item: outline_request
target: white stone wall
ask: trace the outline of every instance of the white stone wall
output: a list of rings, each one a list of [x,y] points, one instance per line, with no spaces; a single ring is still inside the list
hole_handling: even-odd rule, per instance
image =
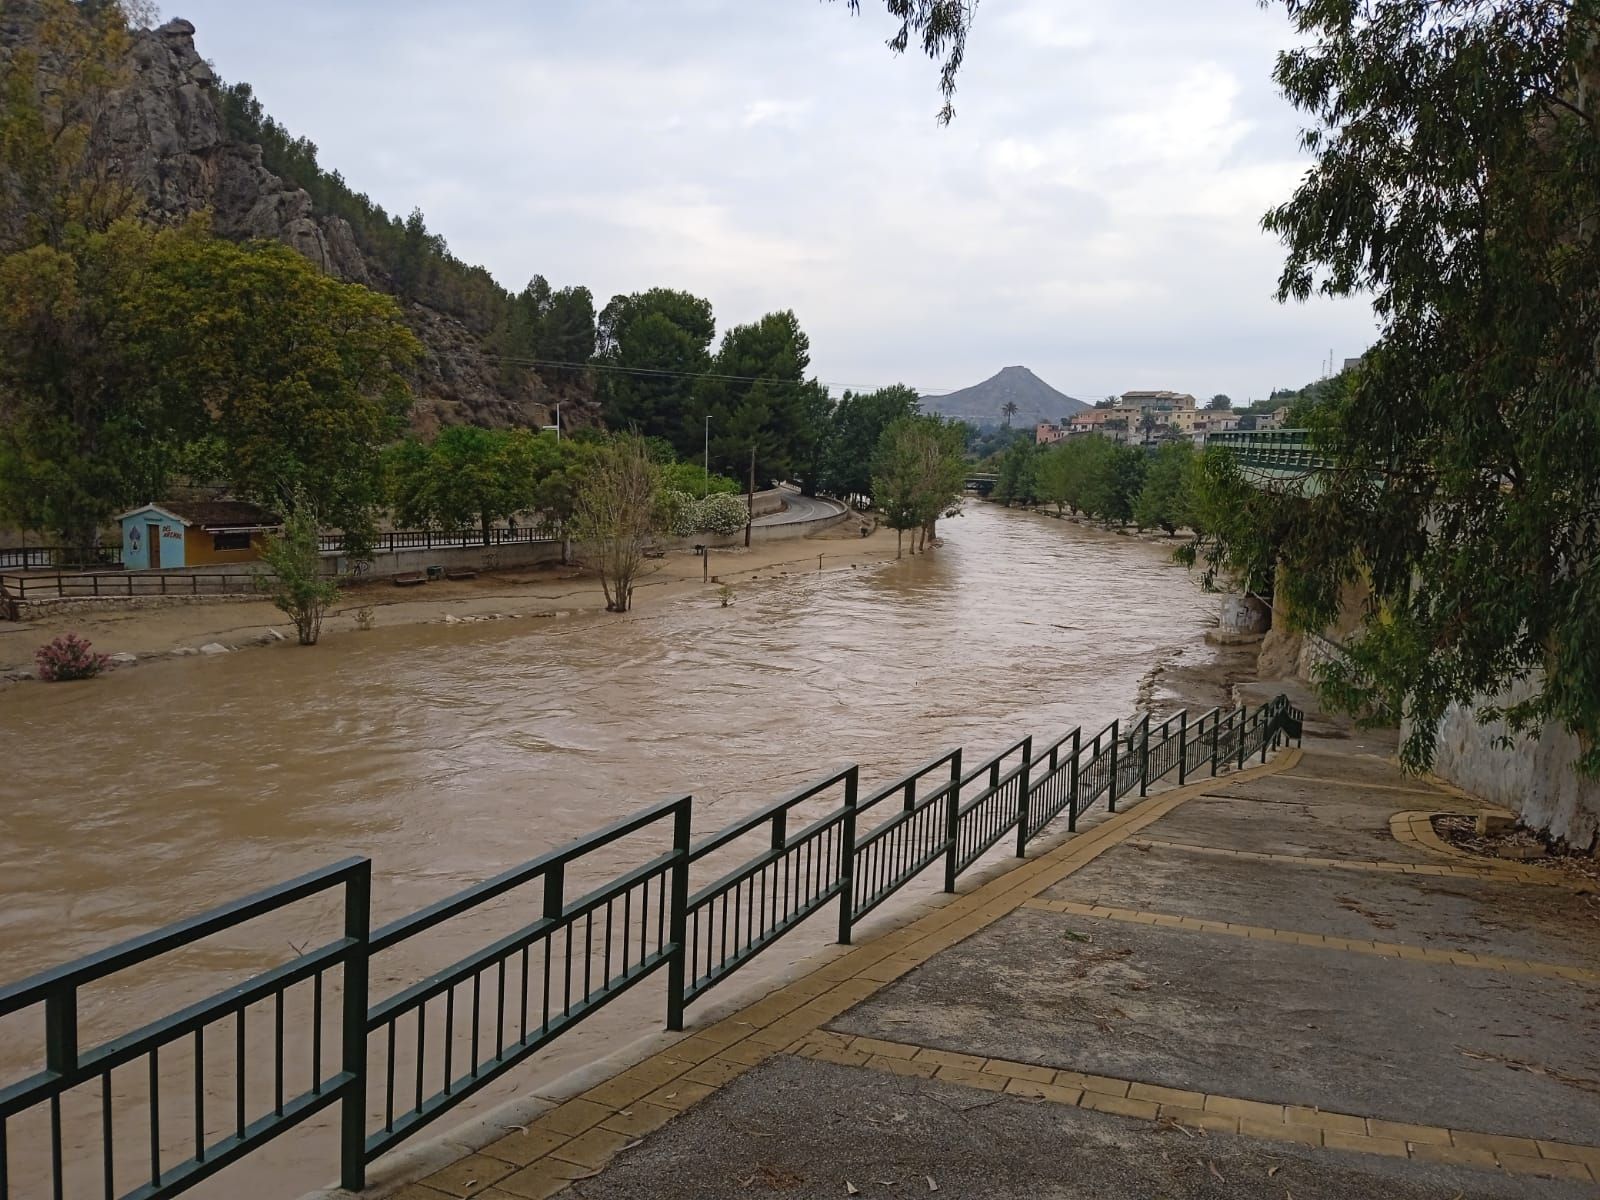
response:
[[[1496,744],[1507,732],[1503,721],[1480,726],[1470,708],[1453,705],[1440,723],[1434,773],[1462,789],[1517,812],[1525,824],[1582,849],[1595,848],[1600,831],[1600,781],[1579,777],[1573,766],[1579,751],[1577,739],[1554,723],[1547,724],[1538,737],[1519,737],[1509,749]]]

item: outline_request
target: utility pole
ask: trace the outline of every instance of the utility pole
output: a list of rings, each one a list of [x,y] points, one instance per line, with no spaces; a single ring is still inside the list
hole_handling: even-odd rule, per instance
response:
[[[707,498],[709,485],[709,428],[710,414],[705,415],[705,436],[703,489],[702,498]]]
[[[747,522],[744,543],[745,547],[749,548],[751,541],[751,530],[753,523],[753,497],[754,493],[756,450],[752,444],[751,452],[747,498]]]

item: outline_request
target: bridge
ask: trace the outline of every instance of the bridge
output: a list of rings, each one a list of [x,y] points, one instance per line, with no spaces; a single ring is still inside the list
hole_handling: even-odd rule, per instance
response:
[[[1320,489],[1320,473],[1333,464],[1328,457],[1312,445],[1310,430],[1301,428],[1255,431],[1232,431],[1210,435],[1205,445],[1226,448],[1233,456],[1245,481],[1260,489],[1307,495]]]
[[[973,472],[968,474],[964,481],[964,489],[986,496],[992,492],[997,482],[997,474],[990,472]]]

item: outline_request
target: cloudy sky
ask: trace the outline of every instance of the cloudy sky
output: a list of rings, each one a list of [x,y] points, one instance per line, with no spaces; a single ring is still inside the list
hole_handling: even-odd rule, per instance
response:
[[[460,258],[482,263],[513,289],[538,272],[557,284],[586,283],[602,305],[612,294],[664,284],[710,297],[722,327],[791,306],[811,336],[815,373],[840,389],[906,381],[926,392],[957,389],[1017,362],[1083,399],[1134,388],[1172,388],[1244,399],[1318,378],[1327,357],[1359,354],[1373,337],[1371,310],[1359,303],[1278,306],[1270,297],[1282,253],[1258,222],[1306,169],[1294,142],[1299,122],[1269,81],[1274,53],[1292,38],[1283,10],[1240,0],[982,0],[950,128],[937,126],[937,68],[923,57],[894,57],[882,44],[895,27],[875,0],[852,18],[842,0],[480,0],[446,7],[421,0],[277,0],[270,12],[232,0],[182,0],[161,9],[196,23],[198,47],[226,80],[248,80],[277,119],[319,144],[322,161],[393,212],[419,207]]]

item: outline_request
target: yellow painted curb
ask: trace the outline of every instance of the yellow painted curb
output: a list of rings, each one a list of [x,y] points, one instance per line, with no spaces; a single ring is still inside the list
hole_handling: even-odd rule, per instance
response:
[[[1572,1144],[1398,1122],[1295,1105],[1285,1105],[1171,1088],[1139,1081],[1050,1068],[1036,1064],[952,1054],[936,1049],[876,1039],[829,1034],[803,1040],[792,1051],[803,1057],[897,1074],[920,1074],[969,1087],[1173,1125],[1335,1149],[1504,1169],[1513,1173],[1590,1182],[1600,1179],[1600,1147]]]
[[[1401,843],[1413,846],[1431,855],[1467,865],[1500,881],[1573,888],[1577,885],[1553,872],[1504,861],[1493,860],[1461,851],[1445,843],[1434,830],[1432,822],[1435,817],[1471,815],[1440,810],[1412,810],[1395,813],[1390,819],[1391,834]],[[1490,808],[1484,811],[1514,816],[1504,809]]]
[[[826,1042],[835,1036],[819,1028],[920,964],[1000,919],[1192,798],[1222,787],[1291,770],[1300,760],[1302,751],[1293,747],[1267,763],[1159,793],[1117,813],[906,925],[865,943],[715,1024],[696,1030],[672,1046],[550,1110],[536,1120],[416,1183],[390,1193],[394,1200],[431,1200],[469,1195],[494,1200],[545,1200],[576,1180],[594,1174],[619,1151],[779,1051],[810,1037]],[[960,1073],[961,1065],[943,1064],[943,1068]]]

